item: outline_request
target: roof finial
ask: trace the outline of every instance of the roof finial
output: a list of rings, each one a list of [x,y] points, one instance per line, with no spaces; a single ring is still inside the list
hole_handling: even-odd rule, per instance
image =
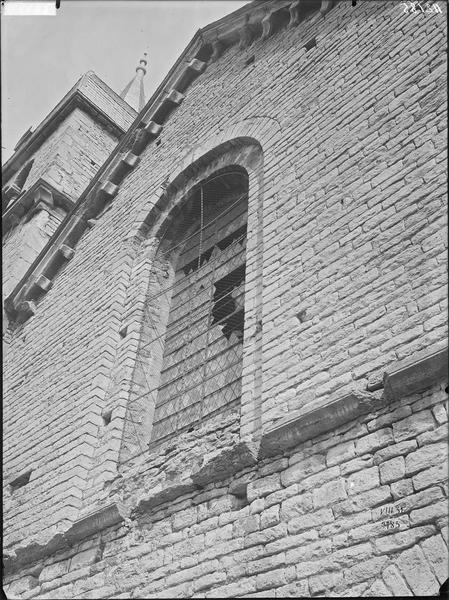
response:
[[[143,71],[143,75],[147,74],[146,73],[146,68],[145,68],[148,63],[148,58],[147,60],[148,54],[147,52],[144,52],[143,57],[140,59],[139,64],[136,69],[136,72],[140,71],[139,70]]]
[[[124,89],[120,95],[128,104],[138,112],[145,106],[145,99],[143,79],[146,73],[146,69],[148,62],[148,53],[144,52],[143,56],[140,60],[138,65],[136,68],[136,74],[126,87]]]

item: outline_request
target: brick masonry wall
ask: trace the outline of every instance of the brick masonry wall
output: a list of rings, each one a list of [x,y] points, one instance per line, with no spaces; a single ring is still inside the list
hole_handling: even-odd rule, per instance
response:
[[[56,277],[52,288],[39,303],[36,315],[17,330],[10,342],[5,367],[5,483],[32,467],[31,482],[11,495],[6,484],[6,551],[34,542],[43,544],[80,513],[98,444],[105,427],[101,416],[118,349],[126,295],[140,243],[129,234],[168,176],[173,178],[186,167],[183,160],[204,141],[225,130],[231,138],[245,127],[263,148],[263,206],[258,259],[262,266],[262,375],[258,400],[262,428],[311,401],[356,383],[361,389],[399,359],[446,338],[445,213],[446,68],[444,15],[404,16],[396,2],[340,3],[323,18],[317,14],[290,30],[285,29],[243,51],[231,47],[198,78],[165,126],[158,145],[148,145],[137,168],[126,178],[110,208],[77,244],[75,256]],[[440,388],[424,397],[404,399],[394,408],[307,443],[293,453],[259,465],[257,475],[269,500],[251,484],[248,506],[237,507],[223,481],[205,489],[217,499],[185,498],[148,517],[162,523],[104,532],[99,539],[86,541],[85,553],[70,564],[53,557],[40,580],[49,579],[41,594],[57,583],[64,586],[46,597],[113,597],[128,580],[137,598],[157,593],[199,595],[211,585],[217,595],[249,594],[308,595],[324,589],[376,594],[436,588],[442,576],[434,548],[445,549],[439,533],[443,525],[441,470],[447,463],[441,452],[444,411],[435,407],[447,397]],[[412,503],[400,517],[399,534],[385,528],[377,507],[398,505],[400,486]],[[21,574],[11,593],[38,594],[36,565]],[[390,420],[393,416],[414,432],[401,440]],[[123,412],[110,420],[119,445],[124,417]],[[425,573],[417,582],[409,565],[420,564]],[[242,398],[242,413],[253,400],[249,388]],[[315,36],[318,45],[307,53],[302,45]],[[104,568],[114,554],[120,564]],[[392,454],[374,454],[384,447],[392,448]],[[193,552],[193,538],[198,537],[198,553]],[[422,409],[408,412],[422,400]],[[336,505],[325,504],[329,495]],[[254,53],[254,64],[245,62]]]
[[[370,414],[259,465],[255,470],[247,469],[231,480],[225,480],[142,513],[123,525],[108,529],[64,553],[57,554],[16,575],[4,588],[9,598],[162,598],[191,597],[204,598],[249,597],[356,596],[435,595],[448,575],[447,460],[447,394],[441,385],[426,392],[403,398],[379,413]],[[148,470],[133,467],[122,495],[124,503],[130,494],[148,484]],[[248,481],[246,500],[236,498],[229,490],[235,490],[239,479]]]

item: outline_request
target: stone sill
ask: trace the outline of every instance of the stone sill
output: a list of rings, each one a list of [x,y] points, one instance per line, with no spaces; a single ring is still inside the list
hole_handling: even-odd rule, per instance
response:
[[[425,390],[448,375],[448,349],[447,345],[442,343],[415,354],[403,360],[398,362],[390,369],[385,372],[383,380],[384,384],[385,396],[390,400],[392,400]]]
[[[282,419],[266,429],[262,434],[259,457],[268,457],[280,453],[289,448],[332,430],[348,421],[353,420],[364,414],[377,410],[391,401],[425,390],[446,377],[448,373],[448,348],[446,344],[441,343],[434,346],[396,363],[384,373],[384,395],[379,399],[371,393],[358,390],[354,390],[332,399],[325,399],[308,405]]]
[[[372,393],[356,390],[352,390],[336,398],[318,401],[307,405],[299,410],[295,411],[268,428],[262,435],[259,453],[260,457],[267,457],[276,455],[293,446],[297,445],[334,429],[340,425],[379,408],[385,404],[385,400],[376,398]]]

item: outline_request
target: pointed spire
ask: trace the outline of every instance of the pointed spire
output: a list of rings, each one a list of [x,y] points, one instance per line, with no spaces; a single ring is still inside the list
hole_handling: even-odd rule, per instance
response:
[[[145,99],[143,78],[146,73],[146,68],[148,61],[147,59],[148,55],[146,51],[141,59],[140,58],[139,64],[136,69],[136,74],[124,89],[120,95],[128,104],[138,112],[145,106]]]

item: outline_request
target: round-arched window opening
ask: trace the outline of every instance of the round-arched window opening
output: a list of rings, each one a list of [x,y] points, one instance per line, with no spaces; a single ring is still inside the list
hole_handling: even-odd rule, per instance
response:
[[[169,219],[155,261],[155,269],[168,270],[170,274],[166,281],[164,299],[169,305],[166,327],[159,340],[161,350],[160,373],[153,395],[155,404],[150,447],[181,431],[188,431],[214,416],[238,411],[241,392],[242,350],[244,330],[244,297],[246,254],[246,233],[248,198],[248,176],[244,168],[235,166],[216,172],[193,187],[180,205],[176,215]]]

